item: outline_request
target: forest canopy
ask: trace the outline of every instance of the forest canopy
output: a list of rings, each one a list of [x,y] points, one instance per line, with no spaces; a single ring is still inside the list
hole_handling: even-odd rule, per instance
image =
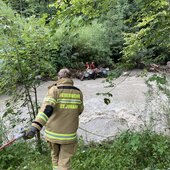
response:
[[[170,52],[170,2],[167,0],[106,0],[47,0],[19,0],[0,0],[0,12],[1,28],[0,35],[2,40],[0,46],[1,51],[0,55],[1,61],[7,61],[8,58],[23,60],[32,60],[40,62],[38,66],[42,65],[41,62],[45,62],[51,69],[42,70],[36,71],[45,74],[50,70],[50,73],[60,68],[65,67],[80,69],[85,61],[95,60],[97,64],[101,63],[111,67],[121,63],[124,67],[131,68],[136,67],[141,63],[145,65],[152,63],[164,64],[169,60]],[[23,55],[25,59],[22,59]]]

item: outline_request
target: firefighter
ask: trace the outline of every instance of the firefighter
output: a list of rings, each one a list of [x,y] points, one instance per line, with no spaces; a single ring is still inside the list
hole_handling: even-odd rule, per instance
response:
[[[44,101],[40,109],[38,114],[29,129],[25,131],[24,139],[29,139],[34,137],[37,132],[41,130],[44,125],[45,127],[45,137],[49,144],[51,151],[52,162],[53,166],[53,170],[70,170],[70,159],[74,154],[76,149],[77,141],[76,130],[77,132],[79,121],[79,116],[82,112],[84,107],[83,104],[83,96],[81,91],[73,85],[73,80],[72,82],[70,71],[67,69],[61,69],[58,74],[59,80],[54,84],[48,88],[48,93],[44,100]]]

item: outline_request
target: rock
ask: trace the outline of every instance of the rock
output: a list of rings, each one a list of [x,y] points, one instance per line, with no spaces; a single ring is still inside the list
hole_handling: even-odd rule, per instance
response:
[[[167,68],[170,69],[170,61],[168,61],[167,64]]]
[[[129,76],[130,72],[123,72],[122,76]]]

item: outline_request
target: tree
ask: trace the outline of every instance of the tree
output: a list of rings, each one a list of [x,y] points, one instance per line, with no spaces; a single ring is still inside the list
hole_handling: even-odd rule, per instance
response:
[[[119,0],[115,3],[110,4],[109,9],[110,9],[106,15],[104,14],[102,18],[101,16],[101,22],[105,24],[104,25],[106,29],[105,36],[106,36],[107,44],[109,44],[111,52],[111,58],[112,58],[114,62],[118,62],[121,58],[122,56],[121,51],[123,50],[124,36],[123,34],[126,28],[124,22],[129,9],[129,7],[128,0]]]
[[[10,7],[14,10],[19,14],[26,17],[30,17],[30,16],[34,15],[38,17],[42,16],[44,14],[48,14],[49,16],[50,17],[56,13],[55,9],[54,8],[50,8],[49,5],[52,3],[54,3],[54,0],[38,0],[40,1],[34,0],[1,0],[3,1]]]
[[[0,58],[2,62],[0,71],[2,76],[0,80],[0,86],[1,92],[8,94],[12,96],[11,100],[7,104],[7,110],[3,116],[9,116],[14,118],[19,117],[19,121],[23,121],[20,116],[23,111],[22,108],[27,107],[27,112],[25,114],[29,115],[30,119],[26,123],[30,122],[34,119],[38,112],[37,88],[40,83],[39,76],[43,76],[48,75],[55,73],[55,71],[50,63],[49,56],[49,47],[50,41],[49,34],[49,30],[44,27],[45,23],[44,19],[40,20],[33,17],[26,20],[15,14],[11,9],[6,7],[4,3],[0,2],[1,9],[0,12],[1,19],[0,32],[1,41],[0,46],[1,50],[0,54]],[[14,127],[18,122],[13,121]],[[38,142],[40,142],[40,135],[38,138]]]
[[[1,0],[3,1],[7,4],[13,9],[17,11],[18,13],[22,15],[25,14],[26,9],[27,9],[29,4],[28,3],[26,0]]]
[[[65,20],[72,20],[76,17],[77,17],[81,16],[83,21],[84,21],[87,23],[92,20],[96,18],[99,18],[103,13],[107,13],[108,10],[110,5],[111,4],[117,2],[114,0],[104,0],[106,1],[100,0],[93,0],[95,1],[89,0],[65,0],[61,1],[59,0],[54,3],[54,5],[57,10],[56,19],[57,19],[56,23],[61,23]]]
[[[170,53],[170,39],[169,35],[170,29],[170,19],[169,4],[167,0],[151,0],[147,1],[147,0],[142,1],[138,0],[137,3],[138,7],[140,7],[140,10],[131,17],[131,22],[135,14],[136,21],[131,32],[126,32],[125,37],[125,47],[123,50],[124,57],[123,58],[126,63],[129,66],[133,66],[138,64],[139,63],[143,63],[147,64],[153,62],[157,62],[164,63],[168,60]]]

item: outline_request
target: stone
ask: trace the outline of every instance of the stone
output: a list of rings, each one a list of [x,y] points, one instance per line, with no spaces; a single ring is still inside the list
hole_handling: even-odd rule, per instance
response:
[[[169,68],[170,70],[170,61],[168,61],[167,64],[167,68]]]

